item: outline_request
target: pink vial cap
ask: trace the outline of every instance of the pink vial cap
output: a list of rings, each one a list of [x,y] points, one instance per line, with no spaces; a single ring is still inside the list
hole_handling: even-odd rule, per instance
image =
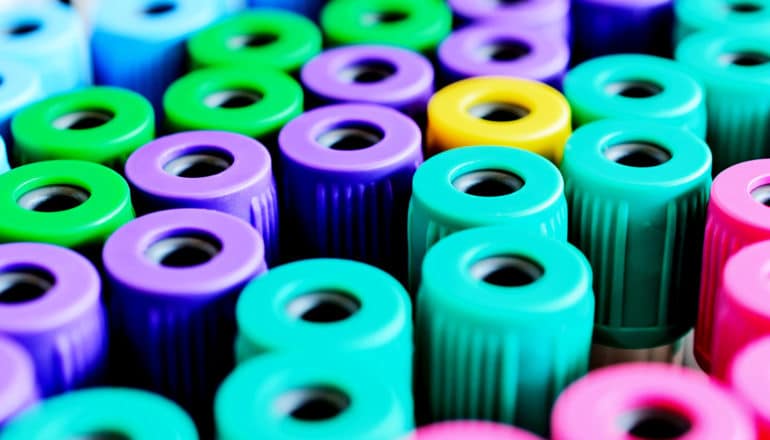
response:
[[[436,423],[419,428],[406,440],[524,440],[541,440],[541,438],[523,430],[510,426],[497,423],[482,421],[472,421],[453,421]]]
[[[668,438],[680,440],[747,440],[755,438],[754,425],[746,407],[725,389],[703,373],[671,365],[644,363],[630,363],[595,370],[569,387],[558,399],[552,414],[552,440],[637,440],[645,438]]]

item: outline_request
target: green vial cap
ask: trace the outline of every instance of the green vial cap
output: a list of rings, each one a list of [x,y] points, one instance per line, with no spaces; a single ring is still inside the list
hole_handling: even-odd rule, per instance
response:
[[[565,241],[523,233],[517,228],[506,225],[471,229],[454,234],[438,242],[426,255],[423,266],[422,282],[417,298],[417,395],[426,398],[430,421],[461,419],[482,419],[517,425],[543,435],[547,429],[550,409],[558,395],[569,383],[583,375],[587,369],[594,313],[594,297],[591,288],[591,268],[583,255],[573,246]]]
[[[579,126],[599,119],[651,119],[687,129],[702,139],[706,137],[706,98],[702,85],[682,66],[674,61],[649,55],[633,54],[601,56],[583,63],[567,73],[564,83],[564,92],[572,108],[574,125]]]
[[[174,403],[162,397],[145,391],[123,388],[94,388],[85,390],[74,391],[48,399],[26,411],[10,422],[0,434],[0,440],[55,440],[68,439],[195,440],[199,438],[191,418]]]
[[[297,71],[303,64],[321,51],[322,43],[321,33],[314,23],[301,15],[278,9],[260,9],[237,13],[221,20],[194,35],[188,42],[188,50],[193,66],[197,68],[221,65],[232,65],[254,67],[264,66],[287,72]]]
[[[89,161],[104,164],[122,172],[123,163],[132,152],[153,139],[155,135],[154,112],[148,100],[135,92],[114,87],[91,87],[49,97],[23,109],[12,119],[12,133],[15,141],[14,158],[18,164],[55,159],[72,159]]]
[[[440,239],[457,231],[482,226],[501,224],[511,224],[516,230],[567,240],[567,208],[562,177],[557,167],[540,155],[520,149],[495,146],[475,146],[448,150],[432,157],[417,169],[413,179],[413,191],[408,214],[409,264],[410,290],[414,292],[418,288],[422,262],[425,253]]]
[[[58,160],[33,163],[16,168],[0,176],[0,232],[0,243],[24,241],[49,243],[80,250],[93,259],[99,259],[101,246],[110,234],[135,217],[128,184],[118,173],[106,167],[90,162],[70,160]]]
[[[370,374],[370,365],[341,356],[327,355],[307,355],[299,353],[283,353],[260,356],[239,365],[223,383],[216,396],[215,411],[218,440],[246,440],[259,439],[282,440],[330,440],[349,439],[390,440],[402,438],[414,428],[414,419],[409,409],[403,408],[396,392],[391,385]]]
[[[296,262],[277,267],[250,282],[243,291],[237,303],[236,316],[238,327],[236,357],[239,363],[267,352],[289,352],[314,353],[318,356],[345,356],[358,358],[375,370],[399,391],[404,402],[411,402],[412,382],[412,312],[409,296],[401,284],[386,272],[366,264],[349,260],[331,259],[310,259]]]
[[[714,30],[727,34],[742,33],[756,36],[761,34],[770,35],[770,0],[678,0],[673,2],[676,21],[674,36],[676,42],[695,32],[702,30]]]
[[[388,44],[403,47],[421,52],[431,52],[450,33],[452,24],[452,14],[446,3],[439,0],[341,0],[329,2],[321,12],[321,27],[332,45],[363,44]]]
[[[595,342],[607,346],[626,349],[650,348],[675,342],[692,328],[696,314],[706,208],[711,182],[711,155],[706,144],[688,131],[651,121],[627,120],[605,120],[592,123],[578,129],[568,141],[561,167],[566,182],[566,193],[570,211],[570,241],[584,251],[594,270],[594,289],[596,293],[596,311]]]
[[[262,140],[273,137],[287,122],[300,114],[303,107],[303,91],[299,84],[287,74],[276,70],[266,68],[252,69],[230,66],[201,69],[191,72],[174,82],[165,93],[163,103],[168,129],[173,132],[196,130],[217,130],[234,132]]]
[[[676,60],[689,69],[703,84],[706,90],[708,118],[708,131],[706,139],[713,153],[715,174],[736,163],[770,156],[770,131],[767,126],[770,119],[770,36],[726,34],[721,32],[701,32],[688,37],[679,44],[675,53]]]

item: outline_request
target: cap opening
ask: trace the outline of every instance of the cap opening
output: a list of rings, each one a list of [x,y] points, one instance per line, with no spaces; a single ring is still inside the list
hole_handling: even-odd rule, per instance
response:
[[[499,102],[493,102],[491,103],[484,103],[475,105],[469,109],[469,113],[473,116],[485,120],[495,122],[509,122],[518,120],[523,118],[530,114],[529,109],[515,104]]]
[[[79,206],[89,199],[90,193],[82,187],[70,185],[48,185],[28,191],[18,199],[17,204],[25,209],[38,212],[57,212],[64,211],[75,208]]]
[[[680,438],[689,432],[692,426],[688,418],[682,414],[669,409],[659,408],[643,408],[628,413],[621,416],[618,422],[621,428],[637,439],[642,440],[671,440]]]
[[[625,166],[642,168],[658,166],[670,160],[672,156],[667,150],[655,144],[644,142],[629,142],[611,146],[604,151],[605,157],[612,161]]]
[[[753,199],[759,203],[764,205],[770,207],[770,184],[763,184],[753,189],[750,193]]]
[[[763,65],[770,62],[770,56],[763,53],[755,52],[740,52],[736,53],[728,53],[720,55],[719,60],[724,65],[728,65],[730,64],[739,66],[748,67]]]
[[[496,256],[483,259],[473,264],[470,269],[471,275],[475,278],[490,284],[503,287],[519,287],[528,285],[533,283],[542,277],[544,273],[544,269],[539,264],[528,258],[518,255],[505,255],[501,256]]]
[[[350,83],[369,84],[382,81],[390,77],[396,73],[397,69],[394,65],[389,62],[381,60],[365,60],[346,67],[339,73],[338,77],[344,81]]]
[[[34,20],[23,20],[25,21],[20,21],[12,25],[7,31],[8,35],[18,36],[22,36],[30,34],[36,32],[42,28],[42,24],[38,21]]]
[[[54,127],[61,130],[85,130],[99,127],[106,124],[115,117],[114,113],[101,109],[92,109],[69,113],[56,118],[53,122]]]
[[[55,283],[55,278],[48,270],[34,266],[21,266],[0,270],[0,304],[15,304],[33,301],[45,295]]]
[[[632,80],[630,81],[619,81],[608,84],[605,88],[606,93],[613,95],[618,95],[630,98],[646,98],[655,96],[659,94],[663,91],[663,87],[653,82],[642,80]]]
[[[499,6],[504,7],[516,5],[527,2],[529,0],[492,0],[493,3]]]
[[[494,197],[507,195],[516,192],[524,185],[524,181],[519,176],[505,171],[497,170],[481,170],[474,171],[461,175],[452,182],[453,186],[458,190],[471,195],[482,197]]]
[[[397,10],[387,10],[385,11],[377,11],[365,13],[362,17],[362,21],[365,25],[370,26],[385,24],[397,23],[407,19],[409,15],[406,12]]]
[[[528,55],[531,51],[530,45],[523,41],[515,39],[500,39],[482,46],[478,51],[481,59],[489,61],[506,62],[514,61]]]
[[[132,440],[131,436],[115,431],[98,431],[82,435],[80,435],[66,439],[67,440]]]
[[[262,100],[263,96],[262,94],[256,91],[248,90],[227,90],[213,93],[204,98],[204,103],[208,106],[213,108],[236,109],[250,106]]]
[[[174,10],[177,6],[175,2],[167,1],[157,1],[149,3],[144,9],[143,13],[147,15],[153,16],[162,15],[170,12]]]
[[[222,149],[214,147],[203,147],[190,151],[167,162],[163,167],[164,171],[171,175],[186,178],[198,178],[207,177],[219,174],[229,168],[234,163],[234,157],[228,152]]]
[[[290,391],[278,397],[275,403],[278,412],[300,421],[311,422],[323,421],[335,418],[350,406],[350,398],[343,392],[337,389],[323,386],[311,387]]]
[[[750,2],[740,2],[734,3],[729,5],[730,10],[734,12],[741,13],[750,13],[757,12],[763,9],[762,5]]]
[[[373,124],[362,122],[352,122],[339,124],[319,135],[316,140],[320,145],[334,150],[347,151],[352,151],[365,149],[374,146],[384,138],[385,134],[382,130]]]
[[[222,251],[222,244],[217,238],[210,234],[205,232],[181,232],[174,235],[169,236],[156,241],[147,248],[145,255],[149,260],[165,267],[181,268],[198,266],[206,263],[210,261]]]
[[[274,43],[279,39],[278,35],[271,33],[254,33],[256,34],[234,36],[228,40],[228,46],[232,48],[257,48],[267,46]]]
[[[288,304],[287,311],[290,316],[310,322],[319,323],[331,323],[345,320],[357,312],[361,306],[360,302],[352,296],[342,291],[329,290],[308,293],[297,297]]]

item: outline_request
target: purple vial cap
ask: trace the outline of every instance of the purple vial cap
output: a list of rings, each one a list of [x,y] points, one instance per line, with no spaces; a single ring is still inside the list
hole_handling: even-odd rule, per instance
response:
[[[273,254],[277,253],[277,229],[277,210],[271,158],[267,148],[254,139],[239,134],[220,131],[190,131],[164,136],[143,146],[131,155],[126,164],[125,173],[134,190],[138,208],[144,212],[177,208],[204,208],[228,213],[250,223],[261,233],[266,244]]]
[[[303,167],[327,173],[332,177],[346,182],[377,179],[401,168],[406,164],[414,164],[422,161],[420,130],[413,121],[397,111],[383,106],[364,104],[342,104],[323,107],[307,112],[287,124],[280,132],[279,139],[282,158]],[[365,148],[335,148],[335,140],[349,133],[356,133],[366,139],[370,139],[371,145]]]
[[[236,285],[242,284],[265,268],[263,240],[249,224],[231,215],[215,211],[191,208],[159,211],[137,218],[117,230],[106,242],[103,253],[105,268],[113,281],[130,290],[134,295],[184,299],[192,299],[217,295],[228,292]],[[183,252],[188,248],[208,255],[203,263],[179,266],[161,263],[175,252]]]
[[[563,77],[569,62],[569,47],[564,39],[533,30],[513,27],[496,23],[485,23],[466,27],[453,33],[443,41],[438,50],[438,55],[446,81],[454,81],[475,76],[514,76],[544,82],[555,87],[560,88]]]
[[[487,21],[496,21],[512,26],[548,31],[551,35],[565,38],[569,32],[569,24],[570,0],[447,0],[454,13],[462,22]]]
[[[37,400],[38,394],[35,382],[35,372],[32,360],[24,348],[12,340],[5,337],[0,337],[0,431],[3,425],[19,412]]]
[[[425,57],[415,52],[400,48],[380,45],[353,45],[327,50],[308,62],[301,71],[301,79],[304,86],[322,101],[331,102],[356,102],[378,104],[394,108],[410,115],[418,114],[424,111],[434,89],[434,74],[432,66]]]
[[[49,395],[91,384],[102,374],[106,355],[107,338],[103,310],[100,297],[101,283],[98,272],[87,259],[70,249],[44,243],[12,243],[0,245],[0,333],[13,338],[27,349],[35,363],[42,395]]]

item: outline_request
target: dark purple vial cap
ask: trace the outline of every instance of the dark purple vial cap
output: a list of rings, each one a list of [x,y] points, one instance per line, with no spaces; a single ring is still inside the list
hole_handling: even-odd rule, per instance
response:
[[[572,7],[573,37],[573,62],[575,63],[607,54],[626,53],[640,53],[671,57],[672,53],[672,30],[674,21],[673,0],[575,0]]]
[[[366,104],[341,104],[319,108],[303,114],[286,125],[279,135],[280,151],[283,171],[282,188],[283,201],[282,210],[294,257],[333,257],[355,259],[389,270],[399,276],[406,259],[406,222],[408,202],[411,195],[411,182],[415,169],[422,163],[421,134],[415,122],[391,108]]]

